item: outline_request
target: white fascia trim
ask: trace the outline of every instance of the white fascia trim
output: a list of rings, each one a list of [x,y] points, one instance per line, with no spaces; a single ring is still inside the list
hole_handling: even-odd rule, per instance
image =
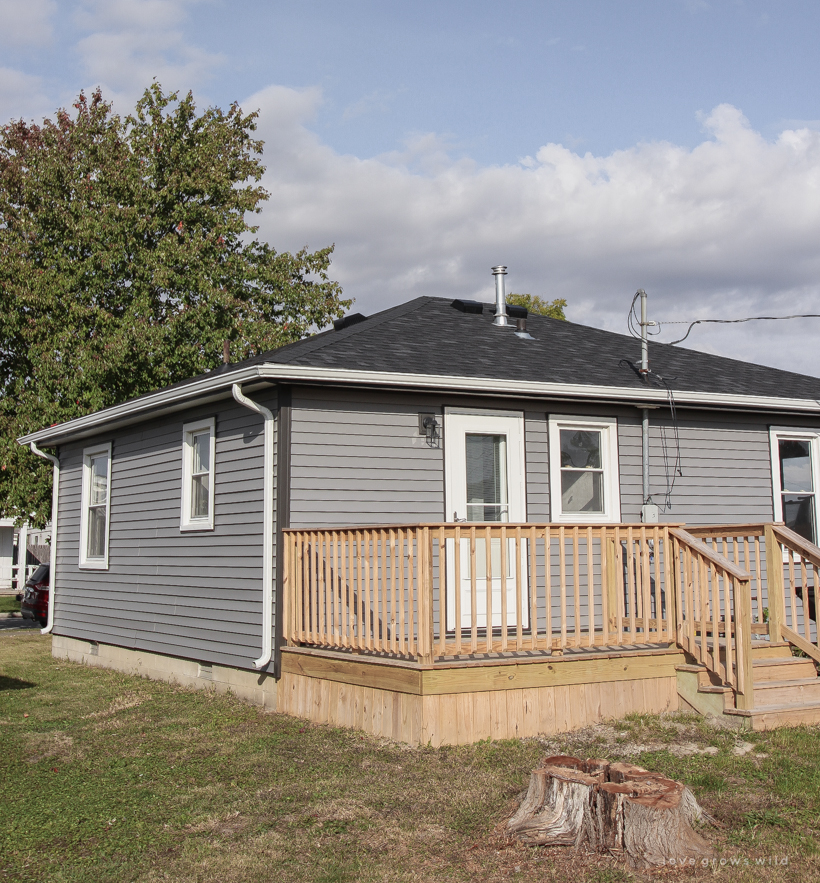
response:
[[[479,394],[632,403],[667,405],[668,398],[665,390],[624,388],[599,385],[475,378],[458,376],[348,370],[275,364],[266,364],[203,378],[178,388],[167,389],[18,438],[20,444],[45,444],[67,440],[76,434],[111,422],[128,418],[162,407],[174,406],[207,394],[221,393],[230,394],[231,385],[257,380],[317,383],[334,383],[375,387],[400,387],[418,389],[432,389]],[[779,397],[719,394],[677,390],[673,392],[678,406],[747,408],[754,410],[795,412],[820,415],[820,401]]]

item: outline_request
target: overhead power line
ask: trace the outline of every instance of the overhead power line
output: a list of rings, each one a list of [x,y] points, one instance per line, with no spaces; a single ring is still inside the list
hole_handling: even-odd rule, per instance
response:
[[[682,342],[688,337],[691,331],[696,325],[708,323],[717,324],[732,324],[749,322],[754,321],[771,321],[788,320],[800,318],[820,318],[820,314],[796,314],[784,316],[763,316],[749,317],[737,319],[702,319],[689,322],[688,320],[680,320],[658,321],[655,334],[659,334],[663,325],[681,325],[688,324],[688,328],[684,336],[668,343],[672,345]]]

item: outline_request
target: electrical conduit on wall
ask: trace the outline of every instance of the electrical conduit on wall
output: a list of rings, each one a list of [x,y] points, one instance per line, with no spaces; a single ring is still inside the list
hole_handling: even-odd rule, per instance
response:
[[[262,415],[264,419],[263,494],[263,602],[262,625],[262,655],[253,662],[256,669],[262,669],[270,663],[273,651],[272,630],[273,595],[273,518],[274,514],[272,489],[274,444],[274,415],[269,409],[253,401],[244,395],[239,384],[233,383],[232,393],[235,400],[242,405]]]
[[[52,527],[50,549],[49,582],[50,586],[47,624],[45,628],[41,630],[41,634],[51,634],[54,624],[54,614],[56,587],[56,564],[57,530],[60,470],[60,463],[58,458],[39,449],[35,443],[31,441],[30,448],[33,453],[42,458],[51,461],[53,466],[52,512],[51,519]],[[23,557],[22,567],[25,573],[26,549],[18,552],[18,565],[21,553]]]

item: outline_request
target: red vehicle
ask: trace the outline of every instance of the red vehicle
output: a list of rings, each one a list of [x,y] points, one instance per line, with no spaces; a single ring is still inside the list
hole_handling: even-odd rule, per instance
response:
[[[41,626],[46,627],[48,616],[49,592],[50,583],[49,578],[49,564],[42,564],[34,572],[25,583],[25,591],[21,599],[21,613],[23,618],[36,620]]]

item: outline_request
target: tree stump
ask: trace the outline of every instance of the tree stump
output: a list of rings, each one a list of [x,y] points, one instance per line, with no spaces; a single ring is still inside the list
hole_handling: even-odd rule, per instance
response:
[[[636,867],[661,866],[673,860],[710,857],[715,853],[707,842],[692,828],[692,822],[710,819],[699,807],[691,791],[681,783],[630,764],[608,762],[595,759],[584,760],[567,756],[546,757],[531,775],[528,791],[518,810],[507,823],[507,834],[529,844],[555,846],[580,846],[583,842],[599,852],[625,857]]]

